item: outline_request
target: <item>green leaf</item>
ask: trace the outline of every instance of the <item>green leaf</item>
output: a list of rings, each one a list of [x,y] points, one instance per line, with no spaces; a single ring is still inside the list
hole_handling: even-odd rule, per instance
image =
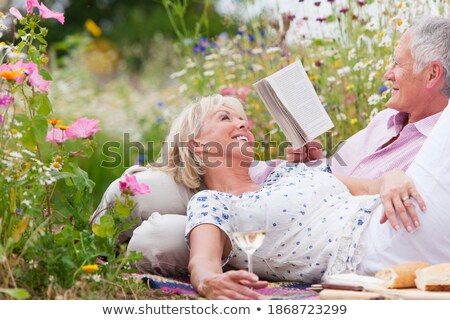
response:
[[[121,218],[127,218],[129,215],[131,211],[129,206],[127,204],[123,204],[118,198],[115,203],[114,210]]]
[[[114,227],[114,220],[112,216],[110,215],[103,215],[100,219],[100,224],[94,224],[92,228],[94,234],[100,237],[104,237],[113,236],[115,232]]]
[[[45,80],[49,81],[53,80],[51,76],[46,69],[41,69],[40,68],[39,73],[43,78]],[[47,99],[48,101],[48,98]]]
[[[48,128],[48,124],[47,120],[44,116],[40,115],[36,115],[32,120],[31,127],[35,137],[36,141],[41,143],[44,142],[46,137]]]
[[[47,94],[38,93],[34,93],[36,94],[30,99],[30,106],[34,111],[35,109],[37,113],[41,115],[46,116],[52,112],[52,106]],[[43,71],[41,69],[39,72],[44,78],[44,75],[40,73]],[[48,74],[47,72],[48,76],[51,76]],[[46,80],[48,79],[43,78]]]
[[[73,163],[71,163],[69,164],[73,171],[77,176],[78,177],[77,181],[81,183],[81,184],[89,189],[89,193],[92,193],[92,191],[95,185],[95,182],[90,179],[89,178],[88,173],[80,168],[75,164]]]
[[[36,34],[36,37],[40,43],[47,45],[47,42],[44,38],[44,37],[38,34],[37,36]]]
[[[7,294],[16,299],[26,299],[30,297],[29,293],[26,290],[22,289],[8,289],[0,288],[0,292]]]

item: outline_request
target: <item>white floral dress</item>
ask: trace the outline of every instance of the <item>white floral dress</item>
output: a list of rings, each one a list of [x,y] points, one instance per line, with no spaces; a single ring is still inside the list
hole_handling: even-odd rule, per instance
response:
[[[345,185],[332,175],[327,167],[310,168],[302,164],[277,166],[266,180],[260,190],[253,192],[246,192],[239,196],[212,190],[204,190],[193,196],[188,205],[188,218],[186,230],[186,239],[191,230],[200,224],[213,224],[220,228],[229,238],[233,245],[230,255],[224,262],[236,268],[247,269],[247,255],[233,242],[229,227],[231,199],[236,198],[244,199],[249,207],[259,201],[266,201],[268,213],[268,228],[264,242],[253,256],[254,272],[262,278],[270,280],[287,280],[311,283],[318,281],[325,276],[349,271],[353,272],[361,259],[360,252],[361,248],[360,239],[373,211],[380,203],[379,196],[352,196]]]

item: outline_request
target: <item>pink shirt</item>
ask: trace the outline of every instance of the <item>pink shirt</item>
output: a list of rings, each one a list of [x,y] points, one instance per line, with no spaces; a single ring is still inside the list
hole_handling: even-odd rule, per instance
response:
[[[334,174],[350,176],[369,179],[373,179],[377,178],[386,172],[396,168],[407,169],[417,154],[419,150],[442,113],[442,112],[435,114],[415,123],[408,124],[402,129],[403,124],[406,119],[407,114],[391,109],[385,109],[375,116],[366,128],[360,131],[341,144],[341,146],[328,161]],[[265,178],[273,171],[275,167],[283,162],[279,160],[265,162],[255,162],[255,165],[250,168],[250,175],[255,182],[260,184],[264,182]],[[383,145],[398,135],[397,139],[388,146],[381,148]]]
[[[387,109],[382,111],[370,122],[368,126],[348,139],[335,153],[331,159],[331,165],[332,172],[336,174],[369,179],[374,179],[386,172],[398,168],[407,169],[415,157],[442,113],[438,113],[416,122],[402,126],[408,115],[391,109]],[[383,148],[381,147],[397,135],[399,137],[393,142]]]

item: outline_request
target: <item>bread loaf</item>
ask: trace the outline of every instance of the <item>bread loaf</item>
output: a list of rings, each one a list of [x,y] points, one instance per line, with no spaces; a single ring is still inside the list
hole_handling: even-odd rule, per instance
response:
[[[375,277],[384,280],[387,284],[389,289],[412,288],[416,286],[415,282],[416,271],[422,268],[430,266],[430,264],[423,262],[408,262],[406,263],[396,264],[382,270],[376,273]]]
[[[443,263],[424,268],[416,271],[416,278],[415,282],[418,289],[425,291],[450,291],[450,263]]]

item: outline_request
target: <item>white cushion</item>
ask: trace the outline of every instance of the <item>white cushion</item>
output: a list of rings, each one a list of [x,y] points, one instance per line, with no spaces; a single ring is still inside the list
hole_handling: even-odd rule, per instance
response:
[[[138,166],[132,166],[123,173],[122,177],[112,182],[104,194],[98,207],[90,218],[90,225],[98,224],[101,216],[105,215],[107,206],[113,206],[117,197],[121,195],[119,183],[125,174],[131,175],[135,175],[138,182],[147,184],[151,188],[151,193],[133,196],[132,199],[136,202],[136,206],[130,216],[130,220],[137,218],[136,227],[149,218],[154,212],[158,212],[162,215],[167,214],[171,214],[186,215],[186,207],[189,200],[192,196],[193,192],[183,185],[175,182],[172,174],[155,169]],[[133,228],[123,233],[120,240],[123,241],[132,236]]]

